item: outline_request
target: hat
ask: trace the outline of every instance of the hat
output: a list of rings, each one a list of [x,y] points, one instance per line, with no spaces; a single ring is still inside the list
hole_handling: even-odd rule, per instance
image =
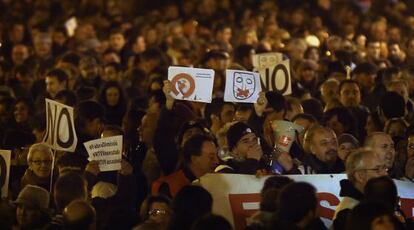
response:
[[[344,143],[349,143],[353,144],[356,148],[360,146],[360,144],[358,140],[352,135],[350,134],[345,133],[341,134],[338,138],[338,145],[340,145]]]
[[[29,207],[29,208],[38,209],[45,211],[48,209],[49,203],[49,192],[43,188],[38,186],[32,185],[28,185],[23,188],[23,189],[19,194],[15,202],[13,203],[18,204],[22,204]]]
[[[117,186],[111,183],[101,181],[99,182],[93,186],[91,193],[91,197],[94,198],[98,197],[106,199],[115,195],[117,190]]]
[[[231,152],[234,147],[235,147],[240,139],[247,134],[252,133],[253,133],[252,129],[246,124],[242,122],[238,122],[231,126],[227,132],[227,137],[228,147]]]

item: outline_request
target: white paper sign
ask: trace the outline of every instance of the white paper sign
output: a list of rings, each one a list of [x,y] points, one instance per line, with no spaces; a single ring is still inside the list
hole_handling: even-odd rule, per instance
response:
[[[75,129],[74,121],[73,108],[69,106],[60,103],[46,98],[46,128],[45,135],[43,141],[47,144],[52,148],[59,151],[63,151],[74,152],[76,148],[77,144],[77,137]]]
[[[185,67],[179,67],[171,66],[168,70],[168,80],[170,80],[172,85],[172,90],[171,94],[175,99],[193,101],[211,103],[214,80],[214,70],[210,69],[191,68]]]
[[[119,136],[114,136],[105,138],[101,138],[83,143],[89,155],[88,161],[96,161],[99,163],[100,171],[112,171],[121,169],[122,149],[123,138],[120,134]]]
[[[65,27],[69,37],[70,37],[74,36],[76,28],[78,27],[78,25],[76,17],[72,17],[65,22]]]
[[[246,71],[234,70],[226,70],[226,82],[224,96],[224,101],[229,102],[255,103],[258,97],[261,90],[261,86],[260,77],[259,73]]]
[[[3,197],[3,198],[8,196],[8,189],[10,174],[11,153],[11,151],[9,150],[0,150],[0,177],[1,197]]]
[[[260,75],[262,83],[262,87],[268,91],[277,91],[283,95],[290,95],[292,92],[291,85],[290,62],[289,60],[284,60],[275,65],[271,67],[260,69],[259,70]]]
[[[258,178],[254,175],[224,174],[207,174],[200,178],[199,182],[204,188],[210,192],[213,198],[213,212],[223,216],[234,226],[236,230],[240,229],[244,229],[247,219],[259,209],[260,199],[260,192],[267,177],[262,177]],[[339,195],[340,189],[340,180],[347,178],[345,174],[335,174],[329,175],[325,174],[321,175],[285,175],[295,181],[301,181],[310,183],[317,189],[318,205],[318,212],[322,219],[328,227],[331,225],[335,210],[341,199]],[[398,194],[400,198],[401,208],[407,217],[413,217],[414,203],[414,183],[404,181],[394,180],[397,186]]]
[[[274,66],[275,65],[283,60],[283,55],[282,53],[272,52],[271,53],[267,53],[257,54],[253,55],[253,59],[252,61],[253,65],[256,70],[262,69]]]

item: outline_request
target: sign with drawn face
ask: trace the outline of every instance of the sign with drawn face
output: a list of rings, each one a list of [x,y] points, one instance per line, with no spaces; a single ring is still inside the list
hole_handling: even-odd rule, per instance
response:
[[[233,102],[238,102],[253,103],[257,101],[258,95],[261,90],[260,77],[258,73],[254,72],[235,70],[226,70],[226,84],[224,96],[224,101]]]
[[[272,52],[268,52],[270,53],[265,53],[257,54],[253,55],[253,62],[252,62],[255,69],[257,70],[270,67],[275,65],[283,60],[283,55],[282,53]]]
[[[185,67],[181,67],[171,66],[168,70],[168,80],[170,80],[172,85],[172,90],[171,94],[175,99],[202,102],[210,103],[212,98],[212,94],[214,81],[214,70],[210,69],[191,68]]]

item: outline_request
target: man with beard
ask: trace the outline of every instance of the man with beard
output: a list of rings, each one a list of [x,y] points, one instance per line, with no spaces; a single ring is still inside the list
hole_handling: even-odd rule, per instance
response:
[[[400,172],[401,169],[394,164],[395,158],[395,153],[394,142],[391,137],[387,134],[383,132],[374,132],[369,135],[365,138],[364,147],[372,148],[372,150],[389,171],[389,175],[393,178],[399,178],[403,176],[403,172]]]
[[[321,174],[342,173],[345,169],[344,164],[338,156],[338,143],[337,138],[333,130],[329,128],[319,125],[315,125],[308,130],[305,134],[304,139],[304,149],[308,154],[304,158],[303,163],[304,164],[298,167],[302,174]]]

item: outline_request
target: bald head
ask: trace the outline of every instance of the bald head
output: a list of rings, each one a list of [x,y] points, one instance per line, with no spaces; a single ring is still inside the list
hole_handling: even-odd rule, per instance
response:
[[[68,205],[64,210],[63,215],[65,225],[65,229],[73,229],[92,230],[96,229],[96,214],[95,210],[88,202],[81,200],[75,200]]]

